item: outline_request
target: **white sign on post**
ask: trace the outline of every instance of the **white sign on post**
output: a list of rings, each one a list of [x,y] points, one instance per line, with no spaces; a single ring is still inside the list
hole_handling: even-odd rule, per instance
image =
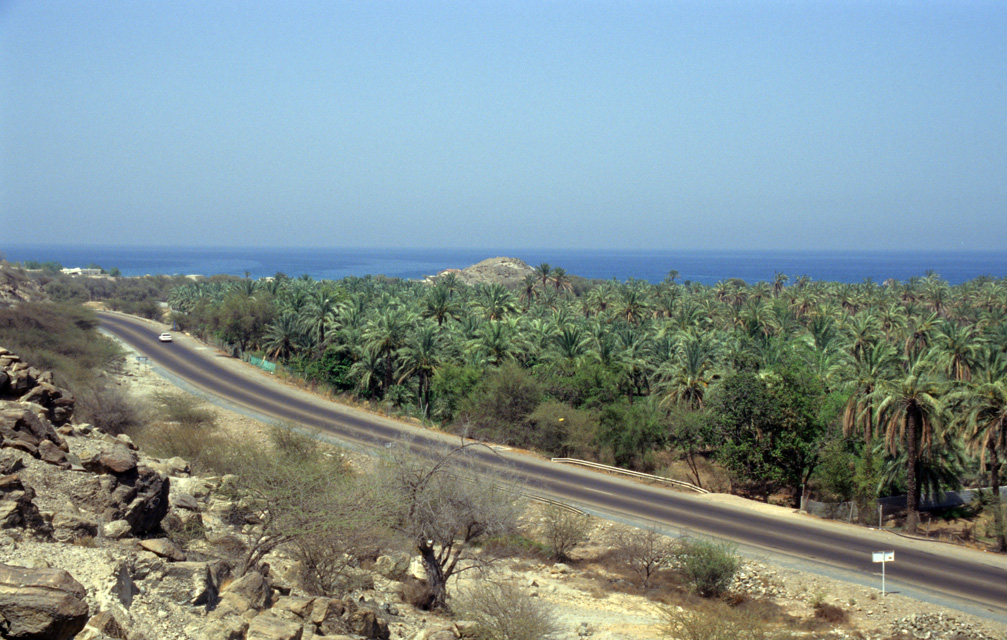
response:
[[[894,561],[894,551],[872,552],[873,563],[882,563],[882,595],[885,596],[885,563]]]

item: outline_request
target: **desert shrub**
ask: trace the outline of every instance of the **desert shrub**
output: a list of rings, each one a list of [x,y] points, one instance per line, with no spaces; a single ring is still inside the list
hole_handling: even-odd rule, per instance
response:
[[[557,622],[549,606],[519,586],[512,583],[483,581],[459,594],[455,608],[462,617],[475,623],[473,635],[480,640],[538,640],[554,637],[559,630]]]
[[[588,515],[570,509],[563,505],[550,503],[543,507],[542,512],[541,534],[553,558],[560,561],[568,559],[570,554],[575,547],[586,541],[590,532],[591,523]]]
[[[75,394],[96,383],[100,372],[111,369],[124,353],[116,342],[97,333],[98,320],[92,311],[78,305],[42,303],[24,303],[0,309],[0,344],[20,356],[23,361],[43,371],[53,371],[57,385],[68,387]]]
[[[651,528],[622,530],[615,535],[616,556],[639,577],[644,588],[648,587],[651,579],[656,572],[670,563],[674,557],[676,548],[675,542],[655,529]]]
[[[787,631],[775,629],[753,611],[733,608],[723,602],[715,601],[705,601],[695,608],[688,610],[673,606],[665,607],[663,630],[667,638],[677,640],[773,640],[793,637]]]
[[[308,595],[338,597],[356,589],[373,588],[373,577],[371,573],[362,569],[361,564],[364,560],[377,557],[389,536],[387,529],[374,526],[368,518],[369,509],[365,508],[352,513],[344,513],[347,520],[334,524],[318,535],[301,537],[292,544],[292,556],[299,562],[302,587]]]
[[[316,445],[316,451],[305,450],[303,455],[292,458],[292,450],[287,449],[285,465],[303,469],[305,478],[311,482],[318,481],[321,495],[312,500],[306,496],[302,497],[309,512],[320,513],[321,527],[316,527],[317,522],[299,521],[297,514],[285,514],[278,509],[276,515],[288,521],[295,529],[290,548],[292,556],[300,563],[302,587],[311,595],[338,597],[354,589],[373,587],[371,574],[362,570],[362,562],[377,558],[383,550],[395,545],[387,514],[372,485],[352,475],[340,456],[326,456],[314,440],[300,436]],[[268,500],[272,492],[287,492],[286,488],[266,486],[261,488],[252,487]],[[301,535],[298,528],[310,531],[312,535]]]
[[[212,429],[201,426],[190,426],[182,424],[150,422],[148,426],[140,431],[134,439],[138,446],[155,457],[168,458],[177,456],[187,460],[195,473],[202,474],[221,475],[232,472],[232,468],[228,463],[228,449],[236,445]]]
[[[193,541],[205,540],[206,530],[202,518],[196,514],[183,520],[180,518],[175,522],[173,526],[166,526],[169,519],[167,518],[162,522],[162,526],[166,531],[170,540],[181,548],[186,549]]]
[[[814,619],[832,624],[844,624],[848,619],[848,615],[846,611],[837,606],[822,602],[814,607]]]
[[[160,419],[169,422],[177,423],[183,426],[195,428],[200,427],[212,427],[215,422],[215,415],[203,400],[191,394],[177,391],[161,391],[153,395],[154,410]]]
[[[181,457],[188,461],[196,473],[222,474],[234,473],[232,449],[235,445],[213,428],[215,421],[215,415],[200,398],[181,392],[161,392],[154,394],[148,412],[148,427],[137,433],[135,440],[141,448],[158,457]],[[241,447],[247,447],[249,443],[242,443]]]
[[[75,419],[79,422],[87,422],[111,435],[126,434],[132,436],[145,424],[140,407],[123,391],[111,385],[97,385],[77,393],[75,399]]]
[[[740,566],[740,560],[731,545],[704,540],[685,538],[680,540],[674,553],[675,560],[679,571],[690,586],[701,597],[710,598],[722,595],[727,589]]]
[[[403,601],[421,610],[428,610],[432,609],[436,601],[436,594],[434,589],[426,582],[410,576],[401,583],[401,596]]]
[[[319,444],[313,433],[302,430],[299,426],[288,422],[273,426],[269,431],[269,439],[279,455],[297,459],[314,459],[321,455]]]
[[[489,555],[500,558],[519,557],[537,559],[544,559],[550,556],[550,549],[546,544],[519,534],[511,534],[490,538],[483,545],[483,551]]]
[[[406,441],[388,450],[388,455],[380,460],[372,476],[376,484],[375,499],[387,500],[386,510],[375,507],[372,511],[389,514],[393,530],[420,555],[426,574],[426,580],[434,595],[434,608],[446,605],[448,582],[456,573],[485,566],[491,559],[480,553],[482,544],[489,539],[514,533],[524,506],[524,502],[505,478],[493,476],[473,465],[474,455],[484,447],[476,443],[464,443],[452,448],[427,447],[422,455],[412,450]]]

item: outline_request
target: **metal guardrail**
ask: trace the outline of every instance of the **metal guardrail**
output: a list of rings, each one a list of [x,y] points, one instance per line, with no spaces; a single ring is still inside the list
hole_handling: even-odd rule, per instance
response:
[[[708,490],[702,488],[687,482],[620,468],[602,464],[577,459],[567,458],[551,458],[552,462],[567,464],[572,464],[605,471],[657,482],[662,482],[689,489],[698,493],[709,494]]]

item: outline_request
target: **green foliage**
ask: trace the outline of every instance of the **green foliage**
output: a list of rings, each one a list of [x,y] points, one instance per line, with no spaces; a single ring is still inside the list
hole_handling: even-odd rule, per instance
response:
[[[678,570],[693,590],[703,598],[717,597],[726,592],[741,564],[733,546],[723,543],[697,539],[683,538],[674,554]]]
[[[680,456],[687,464],[695,482],[699,487],[703,484],[700,476],[698,458],[708,453],[715,447],[711,429],[711,418],[709,412],[705,410],[693,410],[683,406],[678,406],[671,411],[667,419],[669,426],[667,438],[668,446]]]
[[[478,385],[483,375],[481,370],[473,366],[448,363],[437,370],[431,381],[431,392],[434,398],[432,414],[445,423],[450,423],[455,417],[459,409]]]
[[[22,265],[25,269],[34,270],[42,270],[51,273],[60,273],[63,268],[63,265],[55,261],[46,261],[42,262],[34,260],[23,261]]]
[[[607,406],[602,410],[600,418],[601,430],[598,437],[599,443],[610,450],[616,465],[643,471],[652,471],[653,463],[650,454],[666,446],[668,430],[665,415],[655,399],[648,398],[631,403],[625,399]]]
[[[489,372],[464,404],[453,427],[457,433],[467,433],[469,437],[521,447],[534,447],[537,439],[528,419],[542,398],[542,389],[537,380],[512,361]]]
[[[592,412],[575,409],[561,402],[546,400],[540,404],[528,418],[533,438],[532,446],[555,457],[593,458],[597,452],[596,440],[600,426]]]
[[[33,278],[53,297],[64,300],[104,300],[110,307],[159,319],[168,301],[174,322],[195,335],[228,343],[234,351],[274,352],[303,378],[380,402],[381,409],[481,431],[481,437],[649,470],[668,446],[688,464],[698,484],[698,461],[713,451],[732,474],[739,490],[764,496],[781,488],[796,492],[817,465],[816,435],[842,417],[847,437],[871,438],[884,429],[891,450],[909,449],[925,480],[929,464],[966,482],[991,469],[974,461],[985,456],[1007,457],[993,421],[983,417],[966,426],[961,419],[981,397],[1002,404],[989,385],[1003,378],[994,365],[1007,340],[1002,279],[984,278],[952,287],[933,274],[904,283],[842,285],[777,274],[773,281],[750,284],[730,278],[709,287],[692,283],[586,282],[544,263],[514,291],[491,285],[467,286],[456,277],[443,277],[436,286],[376,276],[347,278],[337,283],[282,276],[266,282],[220,275],[198,281],[177,277],[71,279],[52,272],[6,270],[0,284]],[[916,392],[932,392],[935,407],[946,405],[953,413],[920,423],[912,444],[899,434],[905,424],[896,408],[915,399],[894,393],[915,379]],[[849,493],[849,478],[837,444],[816,477],[838,495]],[[883,457],[860,451],[855,491],[857,501],[870,500]],[[534,382],[500,390],[489,382],[503,362],[525,375],[503,375],[513,381],[531,374]],[[970,445],[961,464],[944,464],[945,453],[923,453],[922,444],[952,451],[963,437]],[[903,458],[905,479],[896,479],[891,490],[916,489],[916,463]],[[736,393],[740,403],[715,400]],[[915,365],[932,360],[926,371]],[[709,412],[679,412],[682,407]]]
[[[817,489],[825,493],[821,499],[828,501],[844,502],[852,499],[855,495],[857,483],[857,463],[858,459],[849,441],[836,437],[827,441],[821,450],[819,463],[811,476]]]
[[[52,280],[43,286],[43,290],[52,300],[57,302],[80,303],[87,302],[90,298],[90,292],[80,279],[68,277],[59,277]]]
[[[347,391],[353,388],[354,384],[350,379],[349,372],[353,362],[352,358],[346,352],[330,347],[324,353],[320,358],[305,357],[292,361],[289,365],[292,370],[301,374],[306,380],[325,384],[337,391]]]
[[[618,376],[610,369],[599,363],[586,363],[578,366],[567,362],[560,361],[547,366],[536,368],[535,375],[543,383],[546,393],[557,400],[576,408],[597,408],[612,403],[620,396]]]
[[[715,389],[709,404],[714,420],[714,441],[718,443],[718,458],[736,477],[765,499],[769,493],[783,487],[798,489],[816,463],[819,440],[825,430],[820,417],[822,385],[811,371],[795,363],[785,363],[775,368],[757,373],[746,371],[729,374]]]

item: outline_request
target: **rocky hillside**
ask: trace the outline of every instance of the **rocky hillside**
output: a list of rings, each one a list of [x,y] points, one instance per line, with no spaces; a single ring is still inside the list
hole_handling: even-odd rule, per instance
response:
[[[443,280],[450,274],[454,274],[458,281],[468,285],[483,284],[501,284],[509,288],[515,288],[521,285],[525,277],[534,273],[534,269],[520,259],[504,257],[494,257],[462,269],[450,269],[444,270],[433,276],[428,276],[425,280],[431,283]]]
[[[0,307],[21,302],[29,302],[47,300],[46,295],[39,284],[27,276],[23,271],[11,267],[6,261],[0,260]]]
[[[183,459],[160,460],[143,455],[126,436],[113,437],[89,426],[72,422],[73,397],[51,384],[51,375],[32,368],[4,349],[0,351],[0,637],[21,639],[222,640],[389,638],[390,604],[374,600],[316,598],[297,595],[296,580],[283,578],[282,558],[273,558],[275,570],[233,576],[234,558],[248,541],[249,527],[235,518],[235,504],[220,491],[228,479],[192,477]],[[404,572],[409,558],[383,561],[387,572]],[[187,540],[185,551],[176,541]]]
[[[235,477],[194,477],[185,459],[155,459],[141,452],[126,435],[115,437],[73,419],[73,397],[52,384],[52,374],[41,372],[0,347],[0,638],[61,640],[357,640],[366,639],[453,640],[472,636],[473,624],[406,605],[403,594],[418,564],[406,554],[382,556],[357,574],[352,592],[342,597],[313,597],[304,592],[296,566],[282,551],[270,554],[260,569],[238,576],[235,567],[256,533],[230,488]],[[503,565],[503,578],[525,586],[533,596],[551,607],[563,624],[559,639],[627,640],[665,638],[654,602],[631,593],[626,577],[588,559],[577,560],[578,567],[517,559]],[[987,640],[996,637],[935,611],[927,615],[903,616],[873,632],[850,631],[849,626],[805,635],[810,638],[955,638],[959,640]],[[809,587],[764,566],[748,562],[731,587],[736,599],[772,598],[794,616],[814,616],[806,603]],[[898,599],[877,602],[861,588],[835,597],[869,616],[897,611]],[[597,543],[583,558],[611,556],[611,546]],[[919,603],[914,611],[925,612],[934,608]],[[612,532],[609,524],[597,529]]]

